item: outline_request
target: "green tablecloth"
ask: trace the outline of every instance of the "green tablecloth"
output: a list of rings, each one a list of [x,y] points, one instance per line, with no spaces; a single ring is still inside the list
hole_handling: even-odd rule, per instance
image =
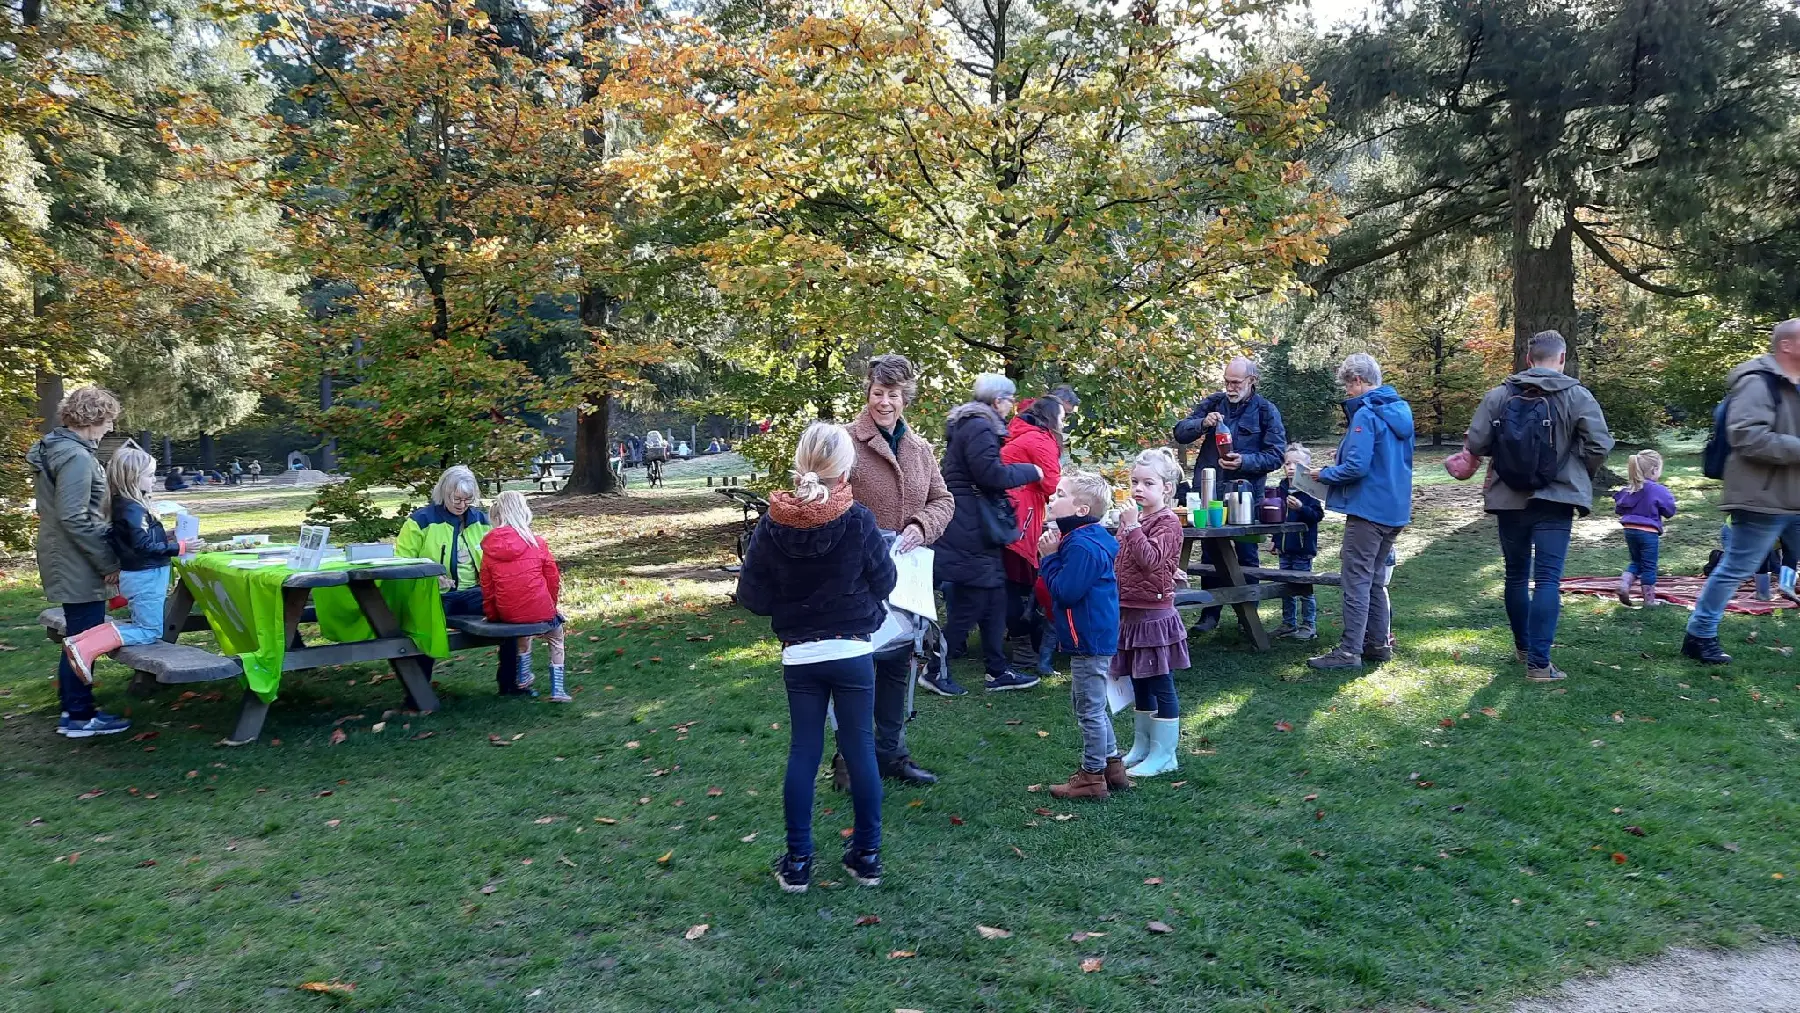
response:
[[[240,657],[249,687],[267,702],[276,699],[286,649],[282,593],[283,581],[295,571],[282,564],[249,569],[233,567],[231,562],[255,557],[229,553],[200,553],[187,562],[176,560],[173,567],[213,629],[222,653]],[[424,653],[440,660],[449,656],[446,622],[436,580],[432,577],[375,581],[402,629]],[[322,637],[339,643],[372,639],[376,636],[347,585],[313,589],[312,599]],[[354,566],[341,560],[322,564],[321,571],[350,569]],[[358,570],[369,564],[354,564]]]

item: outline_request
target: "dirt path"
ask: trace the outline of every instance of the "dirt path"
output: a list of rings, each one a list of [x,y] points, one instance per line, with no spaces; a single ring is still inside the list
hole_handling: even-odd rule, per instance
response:
[[[1619,969],[1611,974],[1573,980],[1549,996],[1516,1004],[1512,1013],[1793,1013],[1800,1010],[1800,948],[1790,944],[1750,952],[1724,953],[1676,949],[1647,963]]]

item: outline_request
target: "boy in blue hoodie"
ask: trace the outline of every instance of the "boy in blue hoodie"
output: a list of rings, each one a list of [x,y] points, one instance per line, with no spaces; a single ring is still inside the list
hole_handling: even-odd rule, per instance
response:
[[[1051,523],[1039,541],[1040,571],[1051,598],[1051,622],[1061,651],[1071,656],[1072,705],[1084,739],[1081,767],[1066,783],[1049,788],[1053,797],[1106,799],[1111,791],[1132,787],[1120,758],[1108,705],[1107,681],[1119,638],[1119,595],[1114,566],[1119,547],[1116,538],[1098,523],[1111,503],[1111,489],[1103,477],[1087,471],[1064,475],[1046,509]]]
[[[1331,652],[1308,660],[1309,666],[1318,669],[1360,669],[1365,660],[1384,661],[1391,657],[1390,638],[1391,614],[1387,590],[1382,575],[1396,539],[1411,518],[1414,423],[1410,405],[1382,381],[1379,363],[1365,352],[1347,356],[1336,375],[1347,396],[1343,404],[1348,426],[1333,466],[1312,472],[1315,480],[1329,486],[1326,507],[1347,515],[1340,558],[1343,630],[1340,644]]]
[[[1318,499],[1294,486],[1293,478],[1298,468],[1311,472],[1311,454],[1302,443],[1288,444],[1283,478],[1278,490],[1284,502],[1285,521],[1306,524],[1305,531],[1275,535],[1275,544],[1281,569],[1299,572],[1311,572],[1317,552],[1318,525],[1323,518],[1324,506]],[[1277,638],[1310,641],[1316,638],[1317,596],[1309,591],[1305,594],[1288,596],[1282,599],[1283,622],[1273,633]]]

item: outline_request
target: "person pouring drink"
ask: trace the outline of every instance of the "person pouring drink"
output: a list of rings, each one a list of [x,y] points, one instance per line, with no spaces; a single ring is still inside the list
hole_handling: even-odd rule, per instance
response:
[[[1241,355],[1231,360],[1224,371],[1224,390],[1202,399],[1188,416],[1175,425],[1172,436],[1177,444],[1188,445],[1197,442],[1193,487],[1198,491],[1205,469],[1213,469],[1219,487],[1238,480],[1250,482],[1253,503],[1262,499],[1267,474],[1282,469],[1287,439],[1280,413],[1274,404],[1255,391],[1260,375],[1257,364]],[[1203,559],[1213,569],[1202,577],[1201,586],[1209,589],[1227,584],[1218,555],[1222,548],[1218,539],[1203,542]],[[1232,542],[1241,567],[1259,566],[1258,544]],[[1205,608],[1191,633],[1207,633],[1218,626],[1222,607]]]

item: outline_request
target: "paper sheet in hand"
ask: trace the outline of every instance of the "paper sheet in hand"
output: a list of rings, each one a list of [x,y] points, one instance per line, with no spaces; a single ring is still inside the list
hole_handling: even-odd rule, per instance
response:
[[[1117,714],[1135,703],[1135,694],[1131,679],[1127,677],[1115,677],[1109,676],[1107,680],[1107,699],[1111,713]]]
[[[930,549],[921,547],[905,553],[894,552],[892,556],[897,572],[896,585],[888,600],[892,605],[935,622],[937,618],[933,581],[934,552]]]
[[[182,512],[176,515],[176,539],[183,541],[192,541],[198,538],[199,532],[199,524],[198,517],[190,513]]]
[[[1296,467],[1295,474],[1289,485],[1291,489],[1303,492],[1314,497],[1322,503],[1327,499],[1329,487],[1313,479],[1309,473]]]

